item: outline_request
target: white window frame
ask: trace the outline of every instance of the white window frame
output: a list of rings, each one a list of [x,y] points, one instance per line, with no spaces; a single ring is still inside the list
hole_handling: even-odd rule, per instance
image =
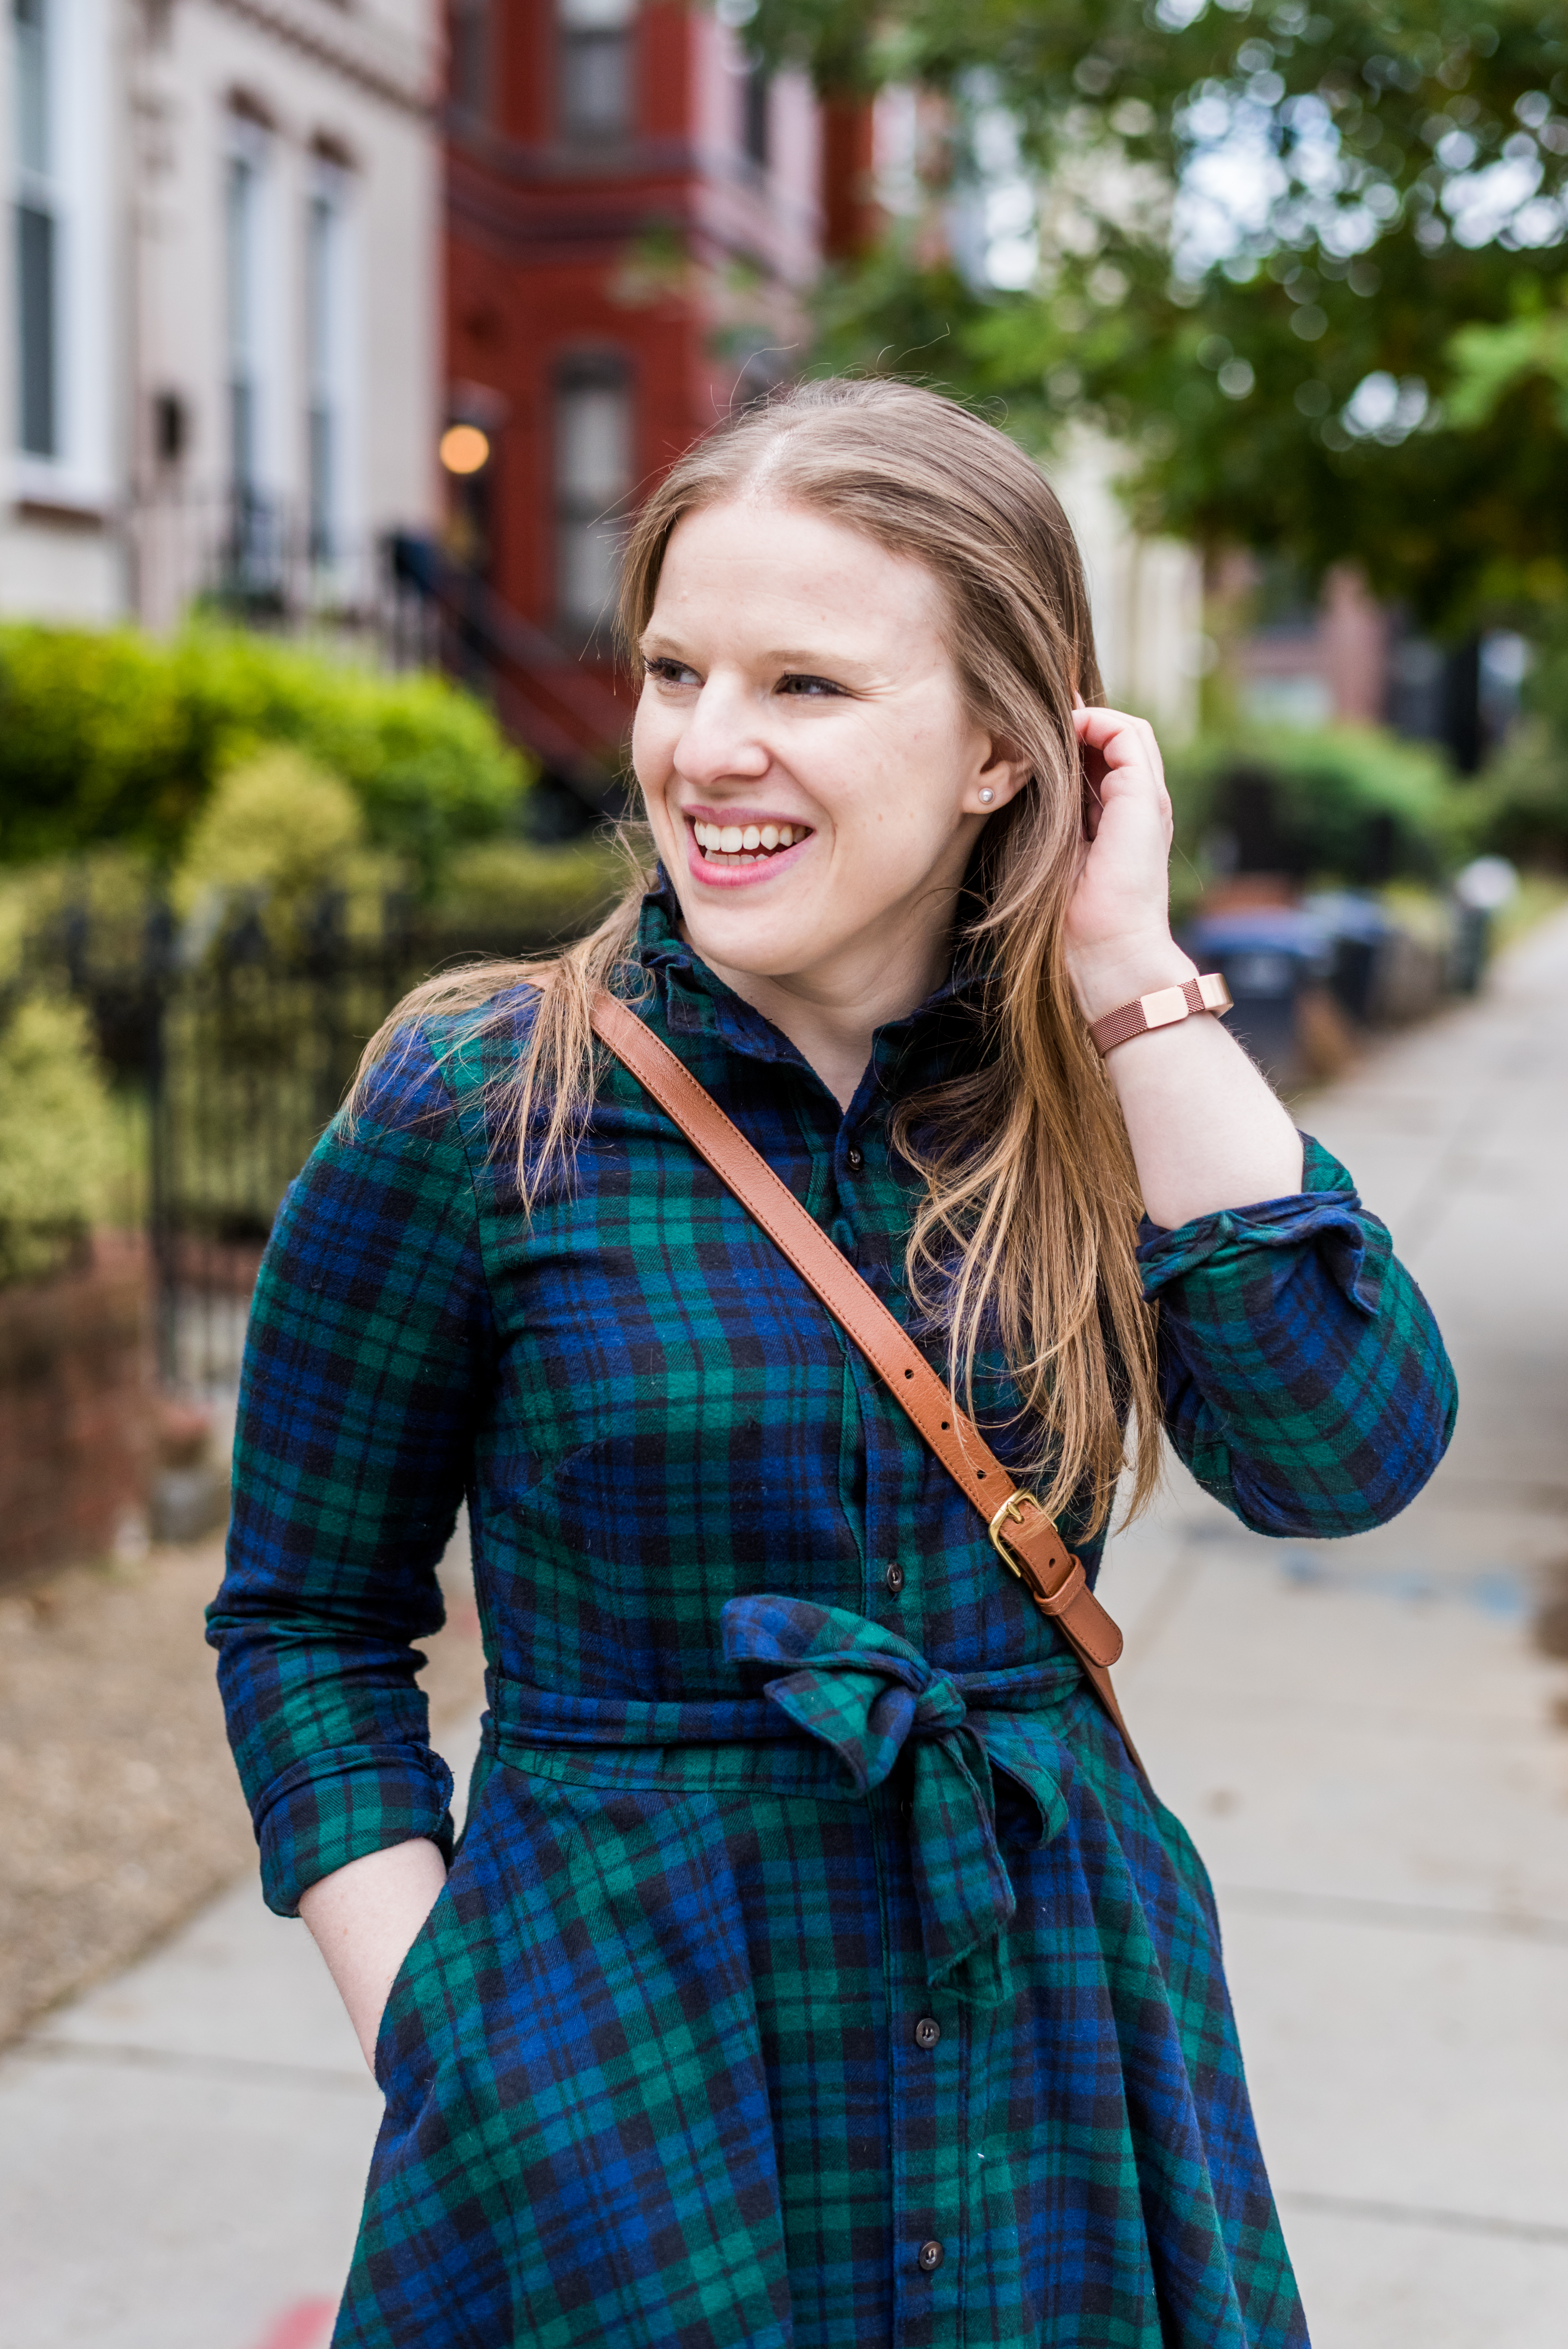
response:
[[[287,368],[278,233],[280,161],[276,135],[250,117],[228,110],[221,158],[221,298],[218,315],[223,409],[222,444],[222,477],[236,519],[250,501],[257,534],[253,549],[281,570],[284,561],[287,417],[285,411]],[[242,469],[238,429],[238,394],[242,381],[251,398],[248,470]],[[243,254],[238,250],[234,212],[236,173],[249,174]]]
[[[317,155],[311,159],[303,226],[304,437],[303,476],[311,570],[329,591],[346,592],[354,574],[362,523],[358,489],[361,460],[361,382],[355,174],[347,167]],[[327,483],[325,506],[318,494],[318,435],[325,436]]]
[[[42,174],[26,169],[11,138],[8,290],[14,351],[7,400],[13,492],[19,499],[103,512],[114,492],[114,418],[112,399],[118,313],[113,265],[111,73],[114,46],[107,0],[45,0],[47,41],[46,167]],[[22,450],[20,289],[16,275],[16,206],[30,200],[54,221],[54,453],[46,455]],[[15,16],[6,6],[13,134],[16,119],[16,49]]]
[[[629,360],[618,354],[589,352],[564,356],[555,368],[552,391],[552,460],[556,619],[562,635],[589,641],[603,636],[612,625],[624,530],[624,506],[633,488],[635,462],[635,378]],[[583,407],[573,419],[573,402],[606,404],[595,419]],[[613,410],[618,409],[619,450],[611,446],[618,428]]]
[[[559,135],[570,146],[603,147],[634,133],[638,109],[636,34],[637,0],[556,0],[555,17],[558,58],[556,81]],[[617,111],[595,113],[580,103],[592,88],[597,67],[601,77],[606,67],[618,77],[620,102]]]

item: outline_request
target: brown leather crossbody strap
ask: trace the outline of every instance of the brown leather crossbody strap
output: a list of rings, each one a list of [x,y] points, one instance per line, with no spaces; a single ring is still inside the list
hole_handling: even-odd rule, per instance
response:
[[[903,1329],[810,1214],[676,1056],[624,1004],[605,992],[596,999],[592,1019],[595,1032],[667,1113],[813,1289],[829,1312],[865,1355],[924,1440],[984,1519],[998,1554],[1044,1612],[1058,1623],[1133,1757],[1138,1760],[1110,1683],[1109,1668],[1121,1654],[1121,1633],[1088,1588],[1080,1562],[1067,1551],[1050,1517],[1012,1479]]]

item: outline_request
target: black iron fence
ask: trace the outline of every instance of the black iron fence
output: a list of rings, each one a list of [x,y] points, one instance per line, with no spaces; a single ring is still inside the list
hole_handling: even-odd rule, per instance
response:
[[[53,917],[31,940],[27,967],[84,1003],[144,1157],[142,1193],[155,1284],[160,1377],[171,1390],[219,1402],[236,1387],[246,1316],[262,1253],[283,1195],[343,1100],[366,1042],[403,993],[435,968],[486,953],[512,956],[542,950],[548,936],[460,937],[433,929],[408,904],[390,898],[350,926],[345,900],[327,893],[283,926],[259,905],[230,907],[215,924],[180,923],[165,902],[151,899],[133,919],[107,924],[77,908]]]

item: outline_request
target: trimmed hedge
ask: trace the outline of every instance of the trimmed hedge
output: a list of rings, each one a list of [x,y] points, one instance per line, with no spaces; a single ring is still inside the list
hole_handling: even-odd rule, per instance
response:
[[[1175,894],[1189,895],[1222,866],[1223,834],[1243,829],[1249,815],[1272,835],[1264,864],[1303,881],[1369,886],[1398,878],[1434,881],[1477,846],[1482,811],[1474,787],[1456,783],[1445,759],[1434,748],[1373,729],[1340,727],[1317,730],[1260,729],[1230,737],[1202,736],[1171,754],[1168,776],[1176,816]]]
[[[0,864],[74,855],[109,843],[138,849],[160,865],[172,864],[219,775],[266,743],[287,742],[347,783],[363,807],[369,843],[400,856],[426,891],[435,888],[451,855],[463,845],[496,835],[514,822],[530,776],[481,704],[435,675],[383,675],[255,634],[198,626],[165,642],[129,630],[98,632],[10,624],[0,627]]]

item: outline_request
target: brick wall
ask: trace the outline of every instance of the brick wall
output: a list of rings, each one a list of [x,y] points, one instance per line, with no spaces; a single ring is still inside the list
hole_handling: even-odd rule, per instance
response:
[[[129,1515],[144,1517],[153,1467],[154,1379],[151,1349],[151,1307],[145,1251],[138,1242],[99,1237],[89,1267],[49,1279],[0,1290],[0,1581],[24,1577],[55,1565],[105,1555]]]

